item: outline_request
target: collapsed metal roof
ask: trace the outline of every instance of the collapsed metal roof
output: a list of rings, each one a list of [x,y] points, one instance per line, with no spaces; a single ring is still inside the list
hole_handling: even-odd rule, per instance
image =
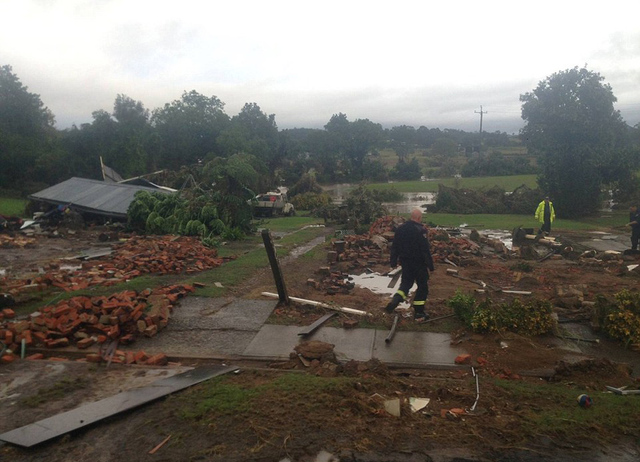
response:
[[[119,183],[111,183],[95,180],[74,177],[63,182],[28,196],[31,200],[41,201],[57,205],[69,205],[78,211],[118,218],[126,218],[127,210],[136,192],[141,191],[169,193],[167,190]]]

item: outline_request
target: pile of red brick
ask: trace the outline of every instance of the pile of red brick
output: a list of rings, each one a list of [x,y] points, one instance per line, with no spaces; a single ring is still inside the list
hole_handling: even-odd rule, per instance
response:
[[[375,264],[383,259],[383,255],[388,244],[385,239],[379,236],[370,237],[366,235],[349,235],[338,241],[332,241],[333,249],[336,253],[336,259],[340,261],[346,261],[353,262],[355,266],[364,267],[370,266]]]
[[[429,239],[431,250],[435,262],[444,262],[445,258],[459,266],[465,266],[467,260],[471,259],[471,255],[479,255],[479,245],[476,243],[465,238],[450,236],[445,230],[429,228]]]
[[[31,248],[35,247],[35,239],[21,236],[11,236],[7,234],[0,234],[0,248]]]
[[[386,233],[394,233],[397,228],[406,221],[403,217],[399,216],[385,216],[377,219],[370,227],[368,235],[383,235]]]
[[[44,275],[28,280],[0,280],[0,289],[15,296],[21,293],[55,287],[68,291],[74,291],[97,285],[109,286],[124,282],[144,274],[166,274],[193,273],[221,266],[225,260],[217,256],[217,250],[205,247],[198,238],[192,237],[158,236],[143,236],[133,238],[115,247],[111,255],[102,259],[85,261],[80,269],[76,270],[61,269],[59,264],[49,265]]]
[[[0,321],[0,340],[14,352],[20,351],[23,338],[27,346],[58,348],[73,345],[82,350],[96,344],[115,340],[124,345],[132,343],[139,335],[153,337],[162,329],[167,326],[172,309],[178,300],[194,290],[192,285],[173,285],[152,290],[147,289],[139,293],[135,291],[125,291],[108,296],[90,297],[81,296],[72,298],[47,307],[30,315],[29,320],[17,321],[7,321],[15,316],[11,309],[2,310],[4,320]],[[114,358],[126,363],[148,363],[150,358],[142,352],[115,353]],[[88,355],[87,360],[98,360],[101,355]],[[11,358],[2,357],[2,362],[10,362]],[[154,358],[155,364],[159,358]]]

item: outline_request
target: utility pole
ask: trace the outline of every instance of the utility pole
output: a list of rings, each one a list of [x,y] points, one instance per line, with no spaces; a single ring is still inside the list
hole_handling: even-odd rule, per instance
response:
[[[483,119],[483,115],[488,113],[486,112],[488,111],[483,111],[483,108],[481,104],[480,109],[482,109],[478,112],[479,111],[474,111],[474,113],[476,113],[480,114],[480,131],[479,129],[480,137],[480,149],[481,151],[482,143],[482,133]]]

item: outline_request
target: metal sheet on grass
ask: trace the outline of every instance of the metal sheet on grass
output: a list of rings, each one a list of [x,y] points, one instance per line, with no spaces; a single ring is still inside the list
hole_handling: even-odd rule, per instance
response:
[[[30,447],[92,424],[106,418],[131,409],[209,379],[239,369],[233,366],[208,366],[194,369],[174,376],[159,380],[145,387],[129,390],[99,401],[84,405],[71,411],[65,412],[10,431],[0,435],[0,440],[13,444],[25,447]]]

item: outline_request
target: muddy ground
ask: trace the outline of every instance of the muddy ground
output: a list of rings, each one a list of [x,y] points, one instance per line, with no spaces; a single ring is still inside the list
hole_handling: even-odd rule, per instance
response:
[[[448,409],[470,409],[478,396],[470,369],[451,371],[412,369],[392,369],[373,363],[310,370],[293,360],[289,364],[239,363],[242,372],[200,385],[29,450],[8,446],[0,447],[0,460],[30,461],[187,460],[343,460],[347,461],[472,460],[599,460],[639,460],[640,430],[597,424],[616,420],[603,404],[618,405],[615,412],[623,412],[625,400],[638,398],[603,396],[605,385],[638,387],[638,354],[602,339],[603,352],[584,362],[585,353],[567,350],[555,336],[532,338],[511,334],[472,334],[452,318],[417,328],[408,317],[402,319],[400,328],[452,332],[452,342],[461,342],[474,359],[484,358],[480,371],[481,395],[476,413],[457,416],[447,414]],[[175,365],[159,371],[148,367],[113,365],[108,368],[87,363],[39,361],[0,366],[0,433],[147,382],[159,377],[182,371]],[[557,300],[557,286],[578,286],[588,302],[598,294],[610,296],[624,288],[637,290],[639,279],[635,271],[622,272],[622,266],[638,262],[636,256],[616,264],[581,263],[575,259],[528,261],[531,271],[522,272],[521,260],[488,252],[459,270],[467,277],[502,287],[532,291],[536,297]],[[318,269],[326,264],[326,248],[303,257],[284,259],[282,265],[290,295],[374,312],[373,325],[390,325],[391,319],[380,312],[388,297],[355,287],[347,293],[331,294],[308,285],[308,278],[319,278]],[[0,266],[13,275],[35,274],[51,259],[109,246],[98,239],[104,231],[97,229],[55,238],[39,238],[33,248],[0,250]],[[431,279],[428,309],[434,317],[451,313],[444,302],[458,290],[473,292],[479,285],[446,275],[449,265],[439,264]],[[275,291],[271,271],[267,268],[230,290],[230,295],[242,298],[258,298],[261,291]],[[325,312],[294,306],[277,308],[269,322],[307,325]],[[385,412],[379,396],[402,399],[402,418],[396,418]],[[576,397],[583,392],[593,395],[597,406],[576,415]],[[412,414],[404,400],[412,397],[430,398],[431,402],[424,412]],[[558,316],[582,319],[588,308],[558,307]],[[589,235],[562,232],[558,238],[577,248]],[[383,260],[369,268],[380,273],[389,270]],[[153,455],[147,453],[170,435],[170,440]],[[564,424],[545,427],[544,415]],[[200,362],[184,359],[179,367],[197,366]],[[333,323],[339,325],[350,316],[340,315]],[[550,384],[549,393],[540,392],[540,384]],[[489,294],[497,300],[505,295]],[[340,269],[350,272],[348,263]]]

